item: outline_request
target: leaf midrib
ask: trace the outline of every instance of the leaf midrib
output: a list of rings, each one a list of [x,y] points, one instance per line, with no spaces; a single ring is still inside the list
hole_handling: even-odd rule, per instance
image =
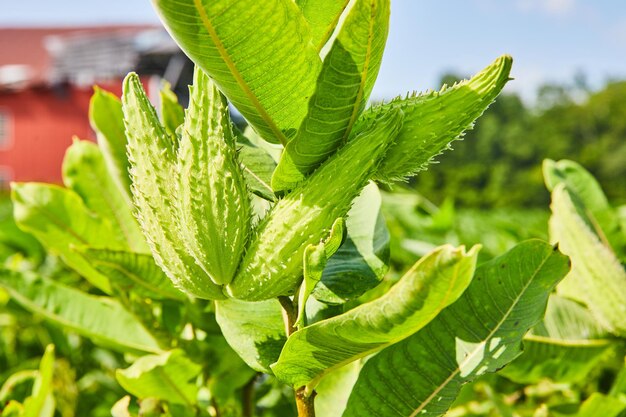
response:
[[[99,176],[95,174],[93,170],[87,170],[88,175],[94,183],[96,183],[101,193],[105,204],[115,221],[120,230],[121,231],[125,241],[131,249],[136,249],[132,238],[131,240],[131,231],[127,228],[121,213],[113,204],[114,198],[113,194],[109,193],[108,187],[106,186],[104,181]]]
[[[194,6],[199,15],[203,25],[209,34],[215,45],[221,57],[235,79],[237,83],[256,109],[261,117],[279,141],[284,145],[288,142],[282,131],[276,125],[273,120],[259,101],[243,78],[228,52],[224,46],[215,29],[202,4],[202,0],[194,0]]]
[[[160,349],[154,349],[147,346],[134,343],[120,342],[117,338],[113,338],[99,334],[78,325],[70,321],[59,315],[54,313],[39,305],[16,290],[6,285],[0,283],[0,287],[4,287],[17,301],[21,300],[21,304],[27,305],[35,312],[51,320],[55,320],[63,326],[78,332],[82,332],[94,338],[105,341],[114,345],[125,346],[142,352],[159,353]],[[44,281],[43,285],[47,285]],[[148,336],[152,336],[149,332]]]
[[[435,389],[408,417],[415,417],[445,388],[460,372],[462,367],[469,363],[481,349],[476,348],[472,351],[450,375],[447,379]],[[517,305],[522,297],[526,292],[548,260],[551,258],[553,253],[550,253],[535,270],[532,276],[524,286],[509,308],[487,337],[482,340],[485,341],[491,339],[509,317],[512,311]]]
[[[176,299],[170,295],[170,294],[163,290],[146,282],[138,275],[123,267],[113,262],[99,259],[90,259],[96,266],[99,264],[112,269],[122,274],[130,279],[137,284],[145,289],[160,295],[168,299]]]

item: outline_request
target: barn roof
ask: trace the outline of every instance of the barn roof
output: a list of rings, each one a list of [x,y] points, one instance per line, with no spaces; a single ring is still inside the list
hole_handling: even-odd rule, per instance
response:
[[[158,26],[148,25],[123,25],[117,26],[30,28],[0,28],[0,88],[23,88],[28,86],[66,82],[82,85],[89,85],[95,82],[117,78],[134,69],[142,55],[151,54],[174,54],[179,50],[166,32]]]

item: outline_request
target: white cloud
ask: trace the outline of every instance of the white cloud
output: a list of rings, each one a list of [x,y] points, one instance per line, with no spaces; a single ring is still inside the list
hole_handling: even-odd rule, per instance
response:
[[[571,13],[576,7],[576,0],[517,0],[515,4],[518,9],[525,12],[539,12],[554,16],[562,16]]]

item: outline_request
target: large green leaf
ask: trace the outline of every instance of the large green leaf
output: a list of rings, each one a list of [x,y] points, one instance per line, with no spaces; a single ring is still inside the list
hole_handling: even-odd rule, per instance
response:
[[[129,164],[126,152],[126,146],[127,142],[123,120],[122,106],[118,97],[111,93],[95,87],[93,95],[90,102],[89,115],[91,126],[96,133],[98,144],[102,152],[107,165],[108,170],[113,179],[122,192],[127,203],[131,206],[131,195],[130,188],[131,182],[129,174]]]
[[[376,179],[386,182],[402,180],[426,168],[433,158],[450,148],[450,143],[460,138],[463,132],[472,127],[474,122],[488,107],[495,99],[509,79],[509,75],[512,64],[512,58],[506,55],[499,58],[468,81],[461,82],[451,87],[444,87],[441,91],[409,96],[405,98],[400,97],[388,103],[372,107],[363,113],[357,125],[380,112],[387,111],[391,108],[401,108],[405,115],[404,125],[395,139],[395,146],[391,147],[378,171]]]
[[[483,374],[497,370],[520,354],[523,334],[540,320],[545,310],[549,294],[569,269],[568,260],[554,248],[540,241],[535,240],[522,243],[506,254],[479,267],[471,284],[459,300],[444,311],[426,327],[411,337],[384,350],[365,363],[353,390],[343,417],[385,416],[439,416],[444,414],[453,402],[463,384]]]
[[[574,301],[560,297],[556,295],[552,295],[549,300],[544,320],[532,329],[530,333],[524,339],[524,352],[499,373],[516,382],[525,384],[536,383],[545,378],[549,378],[556,382],[563,383],[571,383],[581,381],[593,370],[604,355],[614,344],[611,340],[603,339],[604,333],[599,327],[590,312],[584,307]]]
[[[591,395],[582,405],[575,417],[618,417],[623,416],[622,412],[626,409],[626,401],[622,399],[607,396],[596,392]]]
[[[55,400],[53,394],[53,384],[54,364],[55,358],[53,345],[48,345],[41,360],[38,373],[35,379],[31,397],[27,398],[24,402],[23,414],[19,417],[53,417],[55,412]]]
[[[281,305],[275,298],[266,301],[256,302],[244,302],[236,300],[219,300],[215,302],[216,318],[224,336],[229,344],[250,367],[260,372],[271,373],[270,365],[276,361],[286,340],[285,326],[283,321]]]
[[[617,256],[626,256],[626,231],[620,223],[619,215],[610,205],[600,185],[594,177],[578,163],[567,160],[554,161],[547,159],[543,161],[543,171],[546,185],[551,193],[558,184],[563,183],[570,193],[575,196],[588,214],[591,221],[590,225],[593,230],[601,239],[606,241],[615,252]]]
[[[312,41],[318,51],[321,51],[324,46],[328,41],[339,22],[341,15],[347,6],[350,0],[296,0],[296,3],[300,8],[311,29],[311,35]]]
[[[139,212],[138,217],[142,230],[148,241],[155,260],[176,286],[197,297],[210,299],[223,298],[221,288],[213,283],[210,278],[195,261],[185,248],[185,243],[180,232],[180,221],[176,203],[177,177],[176,162],[177,158],[175,146],[165,129],[160,123],[155,110],[150,103],[136,74],[130,74],[124,81],[123,106],[124,118],[128,140],[128,152],[131,165],[132,188],[135,204]]]
[[[186,357],[182,350],[174,350],[158,355],[147,355],[140,358],[128,368],[116,370],[116,379],[124,389],[140,399],[151,398],[156,398],[176,404],[182,404],[192,407],[197,401],[198,387],[194,379],[200,374],[202,367]]]
[[[151,334],[147,332],[137,319],[129,313],[116,301],[110,298],[92,296],[47,279],[28,272],[19,272],[0,269],[0,287],[6,289],[14,300],[25,308],[66,329],[74,331],[93,340],[97,343],[125,352],[159,352],[160,348],[157,342]]]
[[[174,287],[172,283],[154,261],[153,257],[149,255],[123,251],[116,251],[104,249],[84,248],[78,248],[80,252],[98,272],[108,277],[113,285],[126,292],[131,292],[135,294],[153,299],[163,299],[184,300],[185,297],[182,292]]]
[[[626,271],[610,248],[593,229],[593,216],[581,203],[577,196],[569,191],[564,184],[557,184],[552,193],[550,228],[551,241],[558,242],[562,251],[572,258],[572,271],[558,288],[559,293],[585,303],[602,326],[619,335],[626,336]]]
[[[20,228],[32,234],[50,251],[60,256],[66,264],[81,274],[95,286],[106,292],[112,291],[107,278],[99,273],[79,254],[72,250],[72,246],[82,246],[107,247],[113,249],[124,249],[125,245],[120,243],[117,236],[113,231],[107,219],[98,218],[87,208],[80,197],[72,191],[53,185],[34,183],[13,183],[12,188],[12,199],[14,203],[14,214],[16,222]]]
[[[296,136],[288,143],[272,178],[272,186],[275,191],[282,191],[292,188],[327,158],[348,139],[351,129],[365,105],[373,88],[380,66],[388,32],[390,7],[389,0],[357,0],[352,7],[338,35],[324,61],[315,92],[309,104],[308,112]]]
[[[153,0],[154,5],[168,30],[186,54],[214,80],[220,89],[262,137],[270,142],[286,144],[299,127],[307,111],[307,104],[315,89],[315,82],[321,66],[321,61],[311,41],[310,29],[296,4],[291,0],[226,0],[222,1],[200,0]]]
[[[278,378],[295,386],[309,385],[314,386],[324,374],[408,337],[426,325],[443,309],[458,299],[472,279],[476,262],[478,246],[466,253],[464,248],[456,249],[448,245],[439,248],[416,263],[391,290],[381,297],[371,302],[359,306],[341,315],[315,323],[292,334],[287,341],[279,359],[271,368]]]
[[[381,196],[378,188],[373,182],[365,187],[361,193],[354,201],[346,219],[347,238],[341,247],[328,261],[321,280],[315,288],[313,294],[316,299],[331,304],[340,304],[360,296],[368,290],[379,284],[388,270],[390,236],[380,210],[381,206]]]
[[[129,249],[136,252],[148,253],[149,249],[137,222],[133,216],[131,209],[120,190],[115,184],[108,172],[105,160],[98,146],[88,141],[76,140],[66,151],[62,168],[64,184],[78,194],[83,200],[88,208],[101,218],[109,220],[116,240],[127,244]]]
[[[216,285],[228,284],[233,278],[251,232],[251,207],[246,184],[236,150],[228,106],[225,98],[200,68],[196,66],[193,85],[190,89],[190,103],[186,113],[181,135],[177,169],[178,178],[177,199],[179,222],[179,232],[182,236],[187,250]]]
[[[358,377],[360,369],[362,365],[359,360],[334,371],[322,378],[316,388],[315,407],[316,414],[320,416],[341,416],[347,404],[352,388]]]

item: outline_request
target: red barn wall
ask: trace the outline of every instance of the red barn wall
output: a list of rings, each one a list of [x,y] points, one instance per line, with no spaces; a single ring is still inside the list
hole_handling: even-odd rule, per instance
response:
[[[33,181],[61,183],[61,165],[66,148],[72,143],[73,135],[83,139],[95,140],[95,135],[90,127],[88,117],[89,102],[93,89],[73,86],[65,86],[56,88],[34,87],[18,91],[0,93],[0,111],[8,115],[9,122],[8,129],[10,137],[0,148],[0,186],[7,188],[8,181]],[[121,81],[101,87],[118,95],[121,93]]]

